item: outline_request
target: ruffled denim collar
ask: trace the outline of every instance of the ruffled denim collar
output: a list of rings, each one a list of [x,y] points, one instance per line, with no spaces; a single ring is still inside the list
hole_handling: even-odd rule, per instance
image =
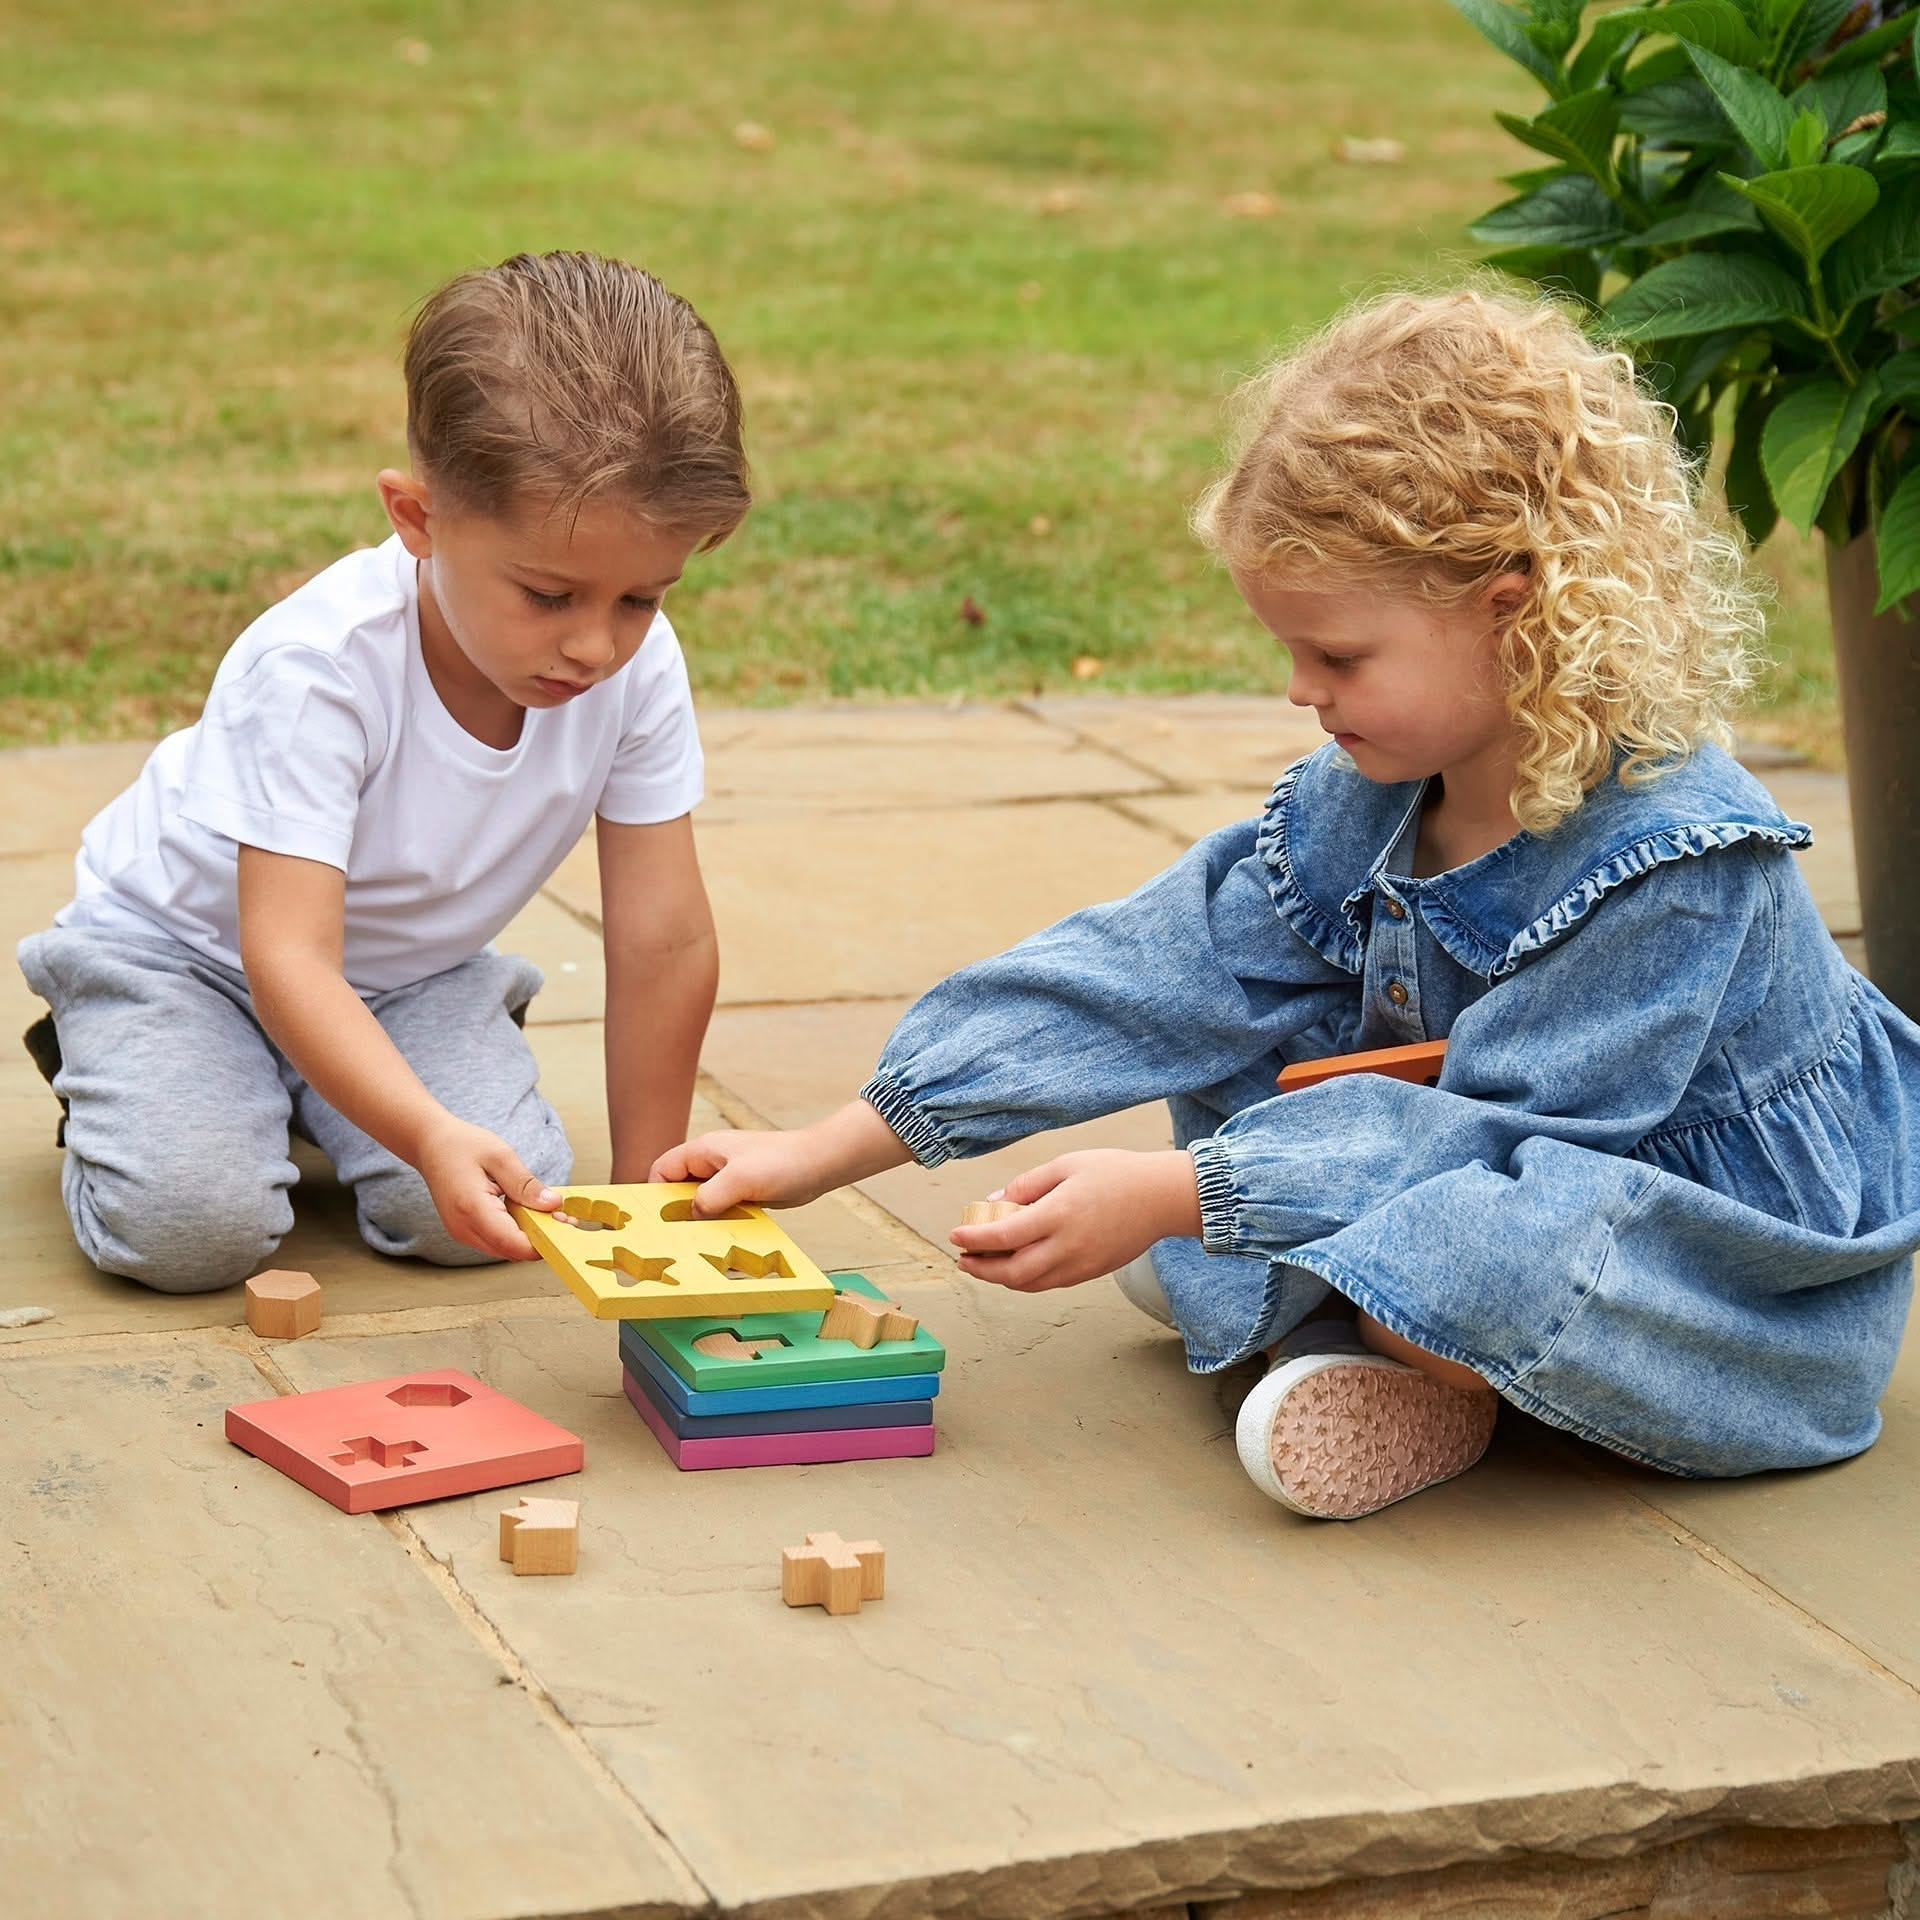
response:
[[[1757,780],[1722,750],[1708,746],[1650,784],[1629,789],[1610,777],[1550,836],[1523,832],[1464,866],[1424,879],[1390,876],[1391,891],[1417,909],[1436,940],[1461,966],[1493,982],[1566,936],[1620,884],[1665,862],[1697,856],[1753,838],[1796,850],[1812,844],[1811,828],[1784,815]],[[1276,910],[1286,923],[1329,962],[1356,974],[1363,971],[1372,906],[1394,849],[1423,800],[1426,782],[1383,785],[1367,780],[1337,748],[1329,744],[1288,768],[1274,788],[1256,841]]]

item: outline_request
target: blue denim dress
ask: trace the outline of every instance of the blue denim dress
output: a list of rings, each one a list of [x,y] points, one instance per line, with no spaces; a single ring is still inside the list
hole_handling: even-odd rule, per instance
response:
[[[1521,834],[1457,870],[1409,877],[1425,783],[1379,786],[1330,745],[1286,770],[1262,818],[1218,831],[1127,899],[1088,909],[941,983],[903,1017],[863,1094],[926,1166],[1163,1097],[1196,1168],[1204,1238],[1161,1241],[1153,1259],[1198,1373],[1220,1370],[1272,1343],[1336,1290],[1421,1347],[1472,1367],[1526,1412],[1662,1470],[1705,1477],[1830,1462],[1870,1446],[1907,1314],[1920,1229],[1920,1031],[1845,961],[1822,925],[1791,852],[1811,839],[1734,760],[1712,748],[1638,788],[1609,779],[1552,835]],[[1355,1074],[1281,1096],[1274,1078],[1289,1062],[1445,1036],[1450,1044],[1437,1087]]]

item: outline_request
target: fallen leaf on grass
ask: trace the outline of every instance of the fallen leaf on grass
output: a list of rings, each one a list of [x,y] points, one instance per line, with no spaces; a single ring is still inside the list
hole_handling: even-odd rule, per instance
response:
[[[960,610],[960,616],[967,624],[977,627],[985,624],[988,615],[972,595],[967,595],[963,601]]]
[[[743,121],[733,128],[733,137],[737,145],[749,151],[769,151],[777,144],[774,134],[763,125],[750,121]]]
[[[1081,655],[1072,662],[1071,671],[1074,678],[1081,680],[1087,680],[1098,676],[1104,672],[1104,661],[1098,657],[1090,655]]]

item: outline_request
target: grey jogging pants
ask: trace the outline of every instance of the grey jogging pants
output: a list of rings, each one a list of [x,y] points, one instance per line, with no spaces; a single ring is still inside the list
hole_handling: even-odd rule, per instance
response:
[[[456,1266],[490,1259],[447,1235],[421,1176],[319,1098],[266,1036],[253,1011],[245,976],[168,937],[89,928],[56,928],[24,939],[17,952],[28,983],[52,1008],[62,1060],[53,1088],[68,1104],[62,1193],[78,1244],[95,1266],[169,1293],[229,1287],[256,1271],[292,1227],[290,1129],[315,1142],[353,1193],[361,1235],[378,1252]],[[515,1018],[544,981],[538,968],[522,958],[485,952],[449,970],[369,999],[370,1009],[434,1097],[459,1117],[501,1135],[539,1178],[560,1185],[571,1171],[571,1152],[558,1116],[538,1091],[536,1063]]]

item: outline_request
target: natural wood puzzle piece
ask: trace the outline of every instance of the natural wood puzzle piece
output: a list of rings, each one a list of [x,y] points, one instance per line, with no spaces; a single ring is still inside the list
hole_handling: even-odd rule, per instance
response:
[[[523,1497],[516,1508],[503,1510],[500,1515],[499,1558],[510,1562],[516,1575],[572,1574],[577,1568],[579,1502],[553,1498]]]
[[[961,1225],[975,1225],[993,1222],[1022,1210],[1020,1204],[1003,1200],[994,1200],[969,1203],[963,1207]]]
[[[1298,1091],[1348,1074],[1373,1072],[1417,1084],[1438,1084],[1447,1043],[1441,1040],[1320,1058],[1286,1066],[1279,1075],[1277,1083],[1281,1091]]]
[[[582,1466],[583,1448],[577,1437],[457,1369],[443,1369],[236,1405],[226,1410],[225,1437],[345,1511],[357,1513],[575,1472]]]
[[[300,1337],[317,1329],[322,1319],[322,1292],[317,1282],[304,1272],[274,1270],[255,1276],[245,1283],[245,1321],[251,1331],[262,1338],[289,1339]]]
[[[837,1293],[832,1307],[822,1316],[818,1337],[823,1340],[845,1339],[861,1350],[871,1350],[877,1343],[910,1340],[918,1329],[918,1319],[899,1309],[895,1303],[851,1291]]]
[[[781,1571],[783,1601],[790,1607],[820,1604],[830,1614],[859,1613],[863,1600],[884,1598],[884,1550],[878,1541],[846,1542],[835,1532],[807,1533],[803,1547],[783,1549]]]
[[[676,1318],[828,1309],[834,1286],[762,1208],[742,1205],[713,1220],[696,1220],[691,1210],[696,1183],[655,1183],[567,1189],[558,1215],[509,1208],[541,1257],[595,1317],[621,1319]]]

